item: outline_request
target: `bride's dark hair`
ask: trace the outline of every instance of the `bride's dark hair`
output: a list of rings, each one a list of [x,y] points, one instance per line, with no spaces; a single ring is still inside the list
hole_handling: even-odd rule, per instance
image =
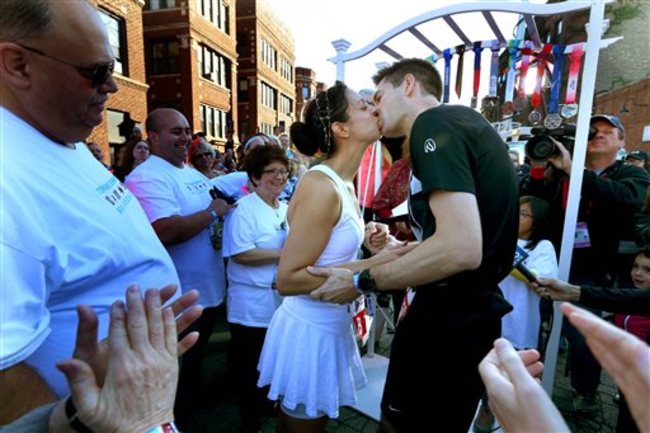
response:
[[[337,81],[332,87],[320,93],[306,104],[303,113],[303,121],[294,122],[291,126],[290,131],[291,139],[299,151],[304,155],[311,156],[319,151],[328,156],[335,152],[336,148],[332,135],[331,125],[335,122],[344,122],[348,120],[348,102],[346,96],[347,87],[343,82]]]

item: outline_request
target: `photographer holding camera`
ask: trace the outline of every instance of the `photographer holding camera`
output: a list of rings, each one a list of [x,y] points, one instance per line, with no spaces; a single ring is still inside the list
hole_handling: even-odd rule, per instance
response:
[[[571,283],[611,286],[617,274],[617,253],[621,239],[632,239],[634,227],[634,214],[639,211],[650,180],[647,172],[639,167],[627,165],[616,159],[618,151],[624,147],[624,127],[617,117],[604,114],[593,115],[590,122],[592,130],[589,136],[574,245],[570,279]],[[545,199],[551,204],[550,215],[554,243],[559,252],[568,192],[568,183],[571,176],[572,154],[572,128],[567,126],[560,134],[546,130],[547,135],[534,137],[526,146],[531,165],[530,175],[521,183],[521,194],[534,195]],[[564,328],[569,342],[568,368],[571,375],[571,383],[576,391],[574,406],[576,411],[594,414],[598,408],[596,404],[596,391],[599,385],[601,368],[586,346],[584,340],[571,325]],[[629,268],[621,270],[618,274],[629,273]]]

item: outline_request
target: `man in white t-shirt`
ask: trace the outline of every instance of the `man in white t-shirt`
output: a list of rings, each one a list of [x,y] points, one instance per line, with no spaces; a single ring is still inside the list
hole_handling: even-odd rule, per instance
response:
[[[199,342],[183,357],[177,402],[177,422],[182,425],[187,419],[188,414],[194,407],[193,400],[198,394],[197,390],[200,386],[201,358],[202,351],[209,338],[215,323],[217,308],[225,298],[225,283],[224,268],[220,243],[215,237],[219,235],[219,219],[231,208],[224,200],[211,198],[210,191],[212,186],[208,178],[185,163],[191,139],[191,130],[185,116],[174,109],[160,108],[151,112],[146,121],[147,136],[151,144],[151,157],[134,169],[124,183],[135,195],[144,209],[154,230],[171,255],[180,279],[183,291],[194,289],[200,291],[199,303],[205,308],[201,318],[192,326],[200,332]]]
[[[125,288],[133,283],[148,288],[179,282],[169,256],[155,235],[135,197],[94,158],[82,142],[101,121],[108,97],[118,89],[112,76],[114,57],[105,27],[95,9],[87,2],[1,0],[0,5],[0,186],[0,425],[13,420],[33,408],[67,394],[69,389],[64,376],[56,369],[55,364],[72,356],[75,343],[78,304],[90,305],[97,315],[99,339],[107,335],[110,304],[124,298]],[[146,393],[139,398],[157,397]],[[100,358],[106,353],[94,353]]]

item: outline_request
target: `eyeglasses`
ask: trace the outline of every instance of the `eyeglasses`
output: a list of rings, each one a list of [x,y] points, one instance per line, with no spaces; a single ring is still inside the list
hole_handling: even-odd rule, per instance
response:
[[[93,88],[97,88],[106,82],[113,73],[115,64],[115,60],[104,64],[98,64],[92,67],[82,67],[50,55],[38,49],[17,43],[16,44],[25,49],[34,53],[51,59],[71,67],[75,68],[80,75],[85,78],[91,80]]]
[[[263,173],[266,174],[270,174],[275,177],[275,176],[280,175],[283,177],[289,176],[287,175],[289,174],[288,170],[284,169],[266,169],[268,170],[263,170]]]
[[[519,215],[520,215],[521,218],[526,218],[528,217],[532,218],[533,216],[533,215],[524,211],[520,211]]]
[[[194,158],[204,158],[208,159],[213,157],[213,154],[209,152],[205,152],[207,153],[200,153],[195,155]]]

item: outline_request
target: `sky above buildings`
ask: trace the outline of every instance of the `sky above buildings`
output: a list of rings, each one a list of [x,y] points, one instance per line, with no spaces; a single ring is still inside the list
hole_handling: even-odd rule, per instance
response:
[[[336,80],[336,66],[327,60],[336,54],[331,42],[338,39],[345,39],[352,43],[349,52],[362,48],[392,28],[420,14],[452,4],[467,3],[466,0],[265,0],[272,10],[295,35],[296,66],[308,67],[316,71],[318,81],[322,81],[329,85]],[[376,62],[393,62],[393,58],[380,51],[346,64],[346,83],[356,90],[372,87],[371,77],[377,69]],[[453,47],[461,42],[440,19],[417,28],[434,40],[436,46],[441,49]],[[480,13],[463,15],[455,20],[472,41],[484,35],[492,35]],[[388,46],[398,49],[404,55],[424,58],[432,53],[423,45],[410,36],[404,35],[389,42]],[[466,53],[463,80],[463,91],[460,102],[467,104],[471,96],[473,53]],[[495,13],[494,15],[506,38],[511,38],[518,17],[513,14]],[[482,57],[483,69],[480,95],[487,93],[489,61],[489,50],[484,50]],[[452,76],[455,76],[455,58],[452,62]],[[442,74],[443,60],[436,62]],[[459,102],[452,90],[451,102]],[[546,2],[542,0],[532,0],[533,3]]]

